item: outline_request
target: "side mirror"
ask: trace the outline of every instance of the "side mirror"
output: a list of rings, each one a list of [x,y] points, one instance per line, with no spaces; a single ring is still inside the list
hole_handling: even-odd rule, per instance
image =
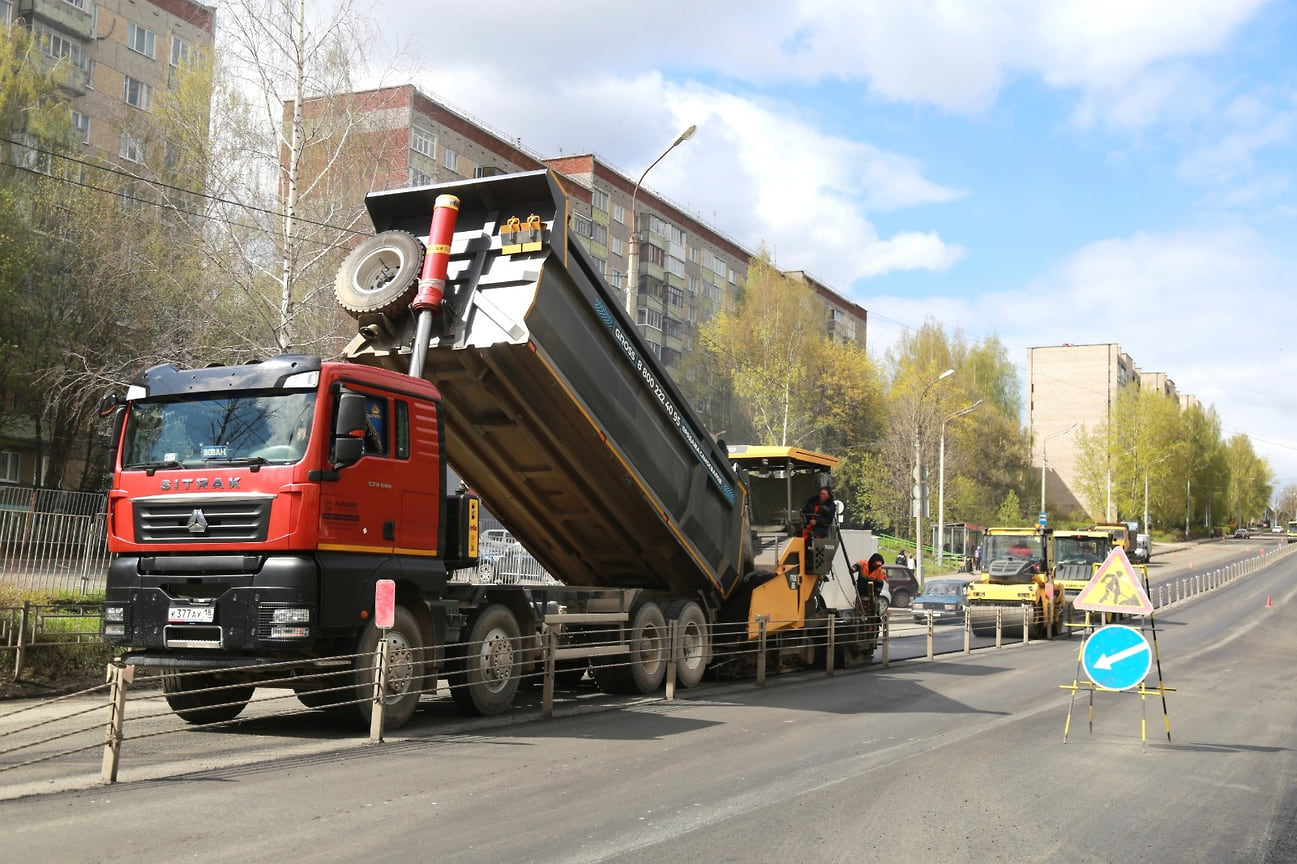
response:
[[[363,456],[363,439],[352,437],[340,437],[335,440],[333,461],[336,468],[347,467],[356,464]]]
[[[350,437],[365,430],[365,397],[357,393],[345,392],[339,395],[337,418],[335,428],[335,435],[339,437]]]
[[[120,406],[124,404],[122,397],[115,391],[109,391],[100,401],[98,407],[98,416],[102,417],[106,417],[110,415]]]
[[[358,462],[364,454],[364,439],[360,436],[365,428],[365,398],[362,394],[345,392],[339,395],[333,447],[333,461],[335,468],[347,467]]]

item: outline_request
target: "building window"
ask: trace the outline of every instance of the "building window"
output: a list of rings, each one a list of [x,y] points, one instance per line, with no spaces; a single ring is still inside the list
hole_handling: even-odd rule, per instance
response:
[[[57,30],[40,25],[36,25],[35,31],[38,45],[43,53],[56,60],[68,59],[71,64],[82,69],[87,67],[88,61],[85,50],[82,45],[71,37]]]
[[[76,111],[72,111],[72,126],[79,132],[79,136],[83,144],[89,144],[89,132],[90,120],[88,116]]]
[[[692,263],[697,264],[699,261],[699,251],[697,247],[690,247],[688,250],[688,260]]]
[[[668,223],[656,216],[650,215],[649,223],[651,232],[661,237],[667,237],[669,233],[670,227]]]
[[[607,212],[609,207],[610,195],[605,191],[597,188],[592,190],[592,206],[600,211]]]
[[[495,166],[478,166],[474,168],[473,176],[476,178],[482,178],[502,175],[506,173],[503,169]]]
[[[129,135],[124,132],[121,137],[121,143],[119,154],[120,158],[137,163],[144,163],[144,149],[143,144],[140,140]]]
[[[458,172],[458,154],[454,151],[448,148],[443,148],[443,166],[448,170]]]
[[[155,49],[156,35],[151,31],[132,22],[127,26],[127,45],[131,50],[152,58],[156,56]]]
[[[415,186],[431,185],[433,181],[431,176],[415,168],[411,168],[409,174],[409,181],[410,185]]]
[[[683,260],[674,256],[669,256],[667,260],[667,268],[669,272],[675,275],[683,277],[685,272],[685,264]]]
[[[682,246],[686,244],[686,233],[681,229],[672,225],[670,229],[671,235],[671,242]]]
[[[176,67],[187,65],[192,61],[195,54],[194,48],[188,43],[178,38],[173,36],[171,43],[171,52],[170,65]]]
[[[688,278],[688,286],[689,294],[692,296],[696,295],[698,291],[698,277],[691,275]]]
[[[682,289],[670,284],[668,287],[668,301],[671,306],[679,308],[683,306],[684,295]]]
[[[410,148],[414,151],[422,154],[430,158],[435,158],[436,138],[430,133],[417,127],[412,127]]]
[[[595,242],[601,244],[606,245],[608,238],[607,226],[597,222],[591,222],[591,239]]]
[[[128,104],[147,111],[150,106],[150,90],[149,85],[125,75],[124,80],[124,99]]]
[[[574,215],[573,220],[573,229],[576,234],[588,238],[592,236],[592,220],[585,216],[579,213]]]
[[[625,224],[625,210],[623,206],[619,204],[613,204],[612,217],[618,224]]]
[[[12,4],[11,0],[0,0],[0,23],[10,23],[12,20]]]
[[[21,461],[21,454],[13,451],[0,452],[0,481],[12,483],[16,483],[20,482]]]
[[[65,0],[63,1],[73,6],[84,11],[87,7],[87,0]]]
[[[663,320],[663,313],[659,311],[648,308],[640,308],[638,311],[638,324],[661,331]]]
[[[610,285],[617,288],[624,288],[625,284],[625,276],[624,272],[618,269],[612,269],[609,274],[608,280]]]
[[[610,248],[612,253],[620,256],[624,254],[624,241],[620,238],[614,236],[611,239],[611,243]]]
[[[607,272],[606,260],[593,255],[597,273],[598,272],[601,277]]]
[[[659,267],[664,267],[666,262],[665,250],[653,244],[645,244],[644,258],[649,264]]]

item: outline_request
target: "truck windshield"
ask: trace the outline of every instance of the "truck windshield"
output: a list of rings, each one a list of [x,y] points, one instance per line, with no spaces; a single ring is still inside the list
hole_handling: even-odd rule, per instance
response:
[[[1022,561],[1030,559],[1043,559],[1040,536],[1035,534],[1025,534],[1016,536],[1004,535],[989,535],[984,538],[983,547],[983,566],[987,567],[996,560],[1007,559]]]
[[[307,448],[316,398],[315,392],[287,392],[248,394],[231,397],[202,396],[194,398],[133,402],[126,425],[122,462],[123,468],[188,468],[216,464],[287,464],[299,461]]]
[[[1109,551],[1101,539],[1091,538],[1059,537],[1055,536],[1056,548],[1055,560],[1058,565],[1085,563],[1089,564],[1102,562]]]

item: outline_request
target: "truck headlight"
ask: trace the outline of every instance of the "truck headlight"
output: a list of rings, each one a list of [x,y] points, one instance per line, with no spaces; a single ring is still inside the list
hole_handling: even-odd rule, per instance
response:
[[[124,637],[126,634],[124,624],[105,624],[103,630],[104,636],[111,637]]]
[[[103,620],[106,622],[124,622],[125,614],[125,606],[105,606],[103,610]],[[108,632],[106,627],[104,632]]]
[[[311,610],[308,608],[277,608],[272,611],[271,624],[304,624],[309,623]]]

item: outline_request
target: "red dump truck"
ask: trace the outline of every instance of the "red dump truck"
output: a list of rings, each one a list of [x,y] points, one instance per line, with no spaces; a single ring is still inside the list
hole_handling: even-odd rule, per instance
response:
[[[804,543],[798,505],[826,481],[836,459],[789,448],[726,448],[707,433],[567,226],[568,199],[554,174],[543,171],[372,194],[365,201],[377,232],[353,252],[338,273],[338,299],[358,323],[341,363],[287,354],[240,366],[149,369],[104,405],[115,418],[112,488],[108,497],[110,565],[103,619],[104,636],[130,663],[162,669],[167,700],[186,720],[208,722],[236,717],[257,686],[286,679],[308,707],[336,705],[338,693],[321,691],[322,673],[345,667],[360,717],[368,714],[373,650],[381,637],[401,656],[384,695],[389,726],[407,722],[422,694],[447,677],[458,706],[470,713],[493,714],[510,706],[522,675],[539,668],[546,611],[628,613],[625,657],[592,670],[604,689],[649,692],[663,684],[668,620],[681,628],[680,684],[696,685],[714,656],[716,625],[749,640],[764,617],[775,659],[813,661],[832,618],[843,663],[872,657],[878,619],[849,579],[831,575],[837,533]],[[479,511],[484,504],[565,587],[543,589],[457,583],[451,574],[475,563]],[[375,584],[396,581],[396,627],[382,634],[373,624]],[[446,488],[450,465],[473,491]],[[563,627],[564,639],[580,641],[581,626]]]

